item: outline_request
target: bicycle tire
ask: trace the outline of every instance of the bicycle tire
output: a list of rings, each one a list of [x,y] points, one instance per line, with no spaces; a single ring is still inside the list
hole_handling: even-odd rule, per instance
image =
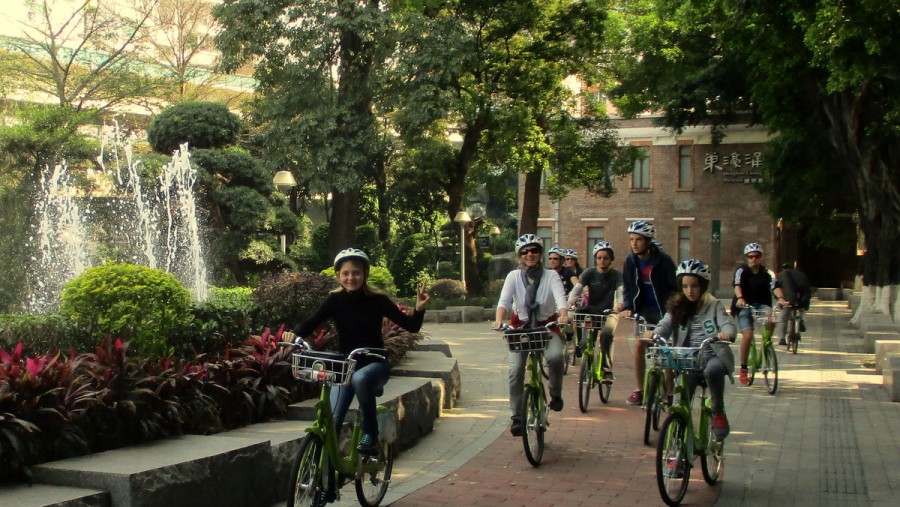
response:
[[[764,349],[764,367],[763,374],[767,391],[770,395],[774,395],[778,386],[778,364],[777,355],[773,346],[769,345]]]
[[[535,467],[539,466],[541,461],[544,449],[544,431],[543,420],[545,407],[541,407],[541,402],[536,388],[526,386],[523,398],[523,404],[521,412],[524,416],[523,427],[523,444],[526,456],[530,464]]]
[[[612,383],[611,381],[601,380],[598,384],[598,390],[600,399],[603,404],[608,403],[610,396],[611,391]]]
[[[799,333],[793,333],[790,335],[788,347],[792,354],[797,354],[799,342]]]
[[[645,411],[644,444],[650,446],[650,438],[651,428],[655,430],[658,429],[658,408],[659,400],[657,394],[659,379],[657,375],[650,373],[647,384]],[[656,422],[654,425],[654,413],[656,413]]]
[[[287,499],[286,507],[320,507],[319,500],[319,494],[322,490],[323,483],[322,456],[324,446],[320,436],[308,433],[301,442],[291,468],[289,489]]]
[[[564,344],[564,352],[563,356],[564,361],[563,370],[563,374],[566,375],[569,369],[569,360],[574,356],[572,348],[572,341],[565,337],[563,338]]]
[[[385,497],[391,478],[393,463],[393,449],[391,444],[381,443],[382,448],[378,455],[370,457],[360,455],[358,470],[355,479],[355,487],[358,500],[363,507],[377,507]],[[374,459],[378,464],[376,471],[364,472],[365,466],[370,465]]]
[[[593,373],[593,357],[591,354],[585,353],[582,357],[579,380],[579,408],[582,413],[586,412],[588,408],[590,395],[592,389]]]
[[[664,502],[670,506],[679,506],[684,497],[689,484],[691,467],[689,466],[687,452],[687,439],[691,430],[682,416],[673,412],[664,422],[662,426],[657,447],[656,467],[657,483],[660,494]],[[669,463],[674,463],[671,469]]]
[[[710,415],[708,413],[708,431],[705,451],[700,457],[701,469],[704,480],[710,485],[716,484],[724,467],[724,440],[717,440],[715,436],[714,429]]]

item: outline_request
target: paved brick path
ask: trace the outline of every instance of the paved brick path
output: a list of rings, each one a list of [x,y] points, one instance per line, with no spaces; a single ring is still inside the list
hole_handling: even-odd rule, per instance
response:
[[[551,413],[551,426],[546,435],[546,446],[541,466],[533,468],[524,455],[521,439],[512,437],[507,431],[470,461],[449,475],[390,504],[397,507],[566,505],[571,506],[621,505],[661,505],[654,469],[655,448],[642,445],[644,410],[627,404],[625,400],[632,390],[633,370],[626,336],[630,325],[624,321],[619,327],[615,345],[617,382],[613,387],[609,405],[601,404],[596,389],[592,394],[588,412],[582,415],[578,407],[578,367],[571,368],[564,381],[564,410],[558,413]],[[697,475],[693,479],[684,505],[712,505],[718,497],[720,486],[710,487],[702,480],[698,463]]]

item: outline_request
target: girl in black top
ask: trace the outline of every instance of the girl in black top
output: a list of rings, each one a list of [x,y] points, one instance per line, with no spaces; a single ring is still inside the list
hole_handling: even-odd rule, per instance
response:
[[[368,256],[361,250],[351,248],[339,252],[334,261],[335,271],[341,287],[332,292],[314,314],[293,331],[297,336],[306,337],[327,320],[332,319],[337,329],[340,353],[347,354],[359,347],[384,348],[382,333],[383,318],[387,318],[410,332],[417,332],[421,329],[426,305],[430,300],[423,287],[419,288],[414,312],[410,315],[405,314],[385,295],[367,286],[370,264]],[[378,430],[376,416],[376,396],[381,394],[390,374],[390,364],[385,360],[363,357],[358,360],[356,369],[348,385],[332,390],[332,404],[336,429],[340,429],[354,394],[356,395],[363,418],[362,423],[363,436],[359,444],[359,451],[363,453],[377,453]],[[291,340],[294,336],[287,332],[282,339]]]

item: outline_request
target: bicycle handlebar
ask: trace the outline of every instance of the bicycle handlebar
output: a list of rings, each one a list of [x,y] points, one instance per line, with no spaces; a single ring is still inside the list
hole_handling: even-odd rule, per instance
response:
[[[375,347],[361,347],[353,350],[347,355],[347,359],[355,359],[358,357],[372,357],[383,360],[387,360],[387,349]],[[312,348],[308,342],[302,338],[297,337],[294,342],[278,342],[278,346],[283,347],[289,347],[293,349],[301,348],[301,352],[308,351],[312,351]]]

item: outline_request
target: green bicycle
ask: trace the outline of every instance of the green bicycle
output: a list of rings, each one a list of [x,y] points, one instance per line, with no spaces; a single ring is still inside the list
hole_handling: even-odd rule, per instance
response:
[[[778,360],[772,340],[773,332],[767,324],[773,322],[772,311],[764,309],[752,309],[754,319],[762,324],[762,335],[761,349],[757,349],[755,337],[750,341],[747,364],[748,370],[748,385],[752,385],[757,371],[762,371],[767,391],[770,395],[774,395],[778,386]]]
[[[321,507],[326,492],[333,491],[339,499],[340,488],[351,481],[355,482],[356,495],[360,505],[367,507],[377,507],[384,498],[390,482],[394,459],[392,445],[382,440],[376,455],[370,456],[358,452],[357,448],[362,432],[362,415],[357,411],[347,454],[342,451],[334,421],[330,398],[331,387],[346,385],[355,371],[357,357],[369,356],[384,359],[386,353],[383,349],[365,348],[356,349],[347,356],[341,354],[309,351],[306,342],[295,343],[281,342],[281,346],[289,346],[300,350],[292,353],[292,370],[294,377],[301,381],[318,383],[322,386],[319,399],[315,406],[317,418],[310,427],[306,429],[307,434],[301,441],[291,468],[287,507]],[[378,406],[380,412],[386,409],[382,406]]]
[[[550,323],[544,328],[530,329],[504,328],[498,329],[503,332],[510,352],[527,352],[526,369],[528,376],[525,381],[522,403],[518,413],[523,421],[523,429],[522,438],[526,457],[531,465],[535,467],[539,466],[542,459],[544,448],[544,435],[549,425],[549,412],[545,387],[543,381],[544,374],[542,370],[541,357],[552,337],[547,327],[556,323]]]
[[[716,438],[712,421],[711,400],[707,397],[705,380],[701,378],[698,384],[700,388],[698,425],[694,427],[694,393],[690,390],[689,375],[693,372],[702,372],[705,366],[708,346],[714,339],[709,337],[698,347],[660,347],[661,351],[656,360],[659,367],[673,370],[678,379],[674,392],[678,400],[669,409],[669,415],[662,425],[657,448],[656,471],[658,489],[664,502],[670,506],[679,506],[687,491],[695,457],[699,455],[703,478],[710,486],[718,481],[724,466],[724,441]]]
[[[662,413],[665,409],[667,402],[666,383],[664,369],[660,366],[664,349],[668,344],[664,338],[654,334],[649,340],[645,340],[649,345],[646,356],[648,366],[646,370],[644,382],[644,402],[643,407],[645,411],[644,440],[644,445],[650,445],[650,439],[651,429],[658,432]]]
[[[583,414],[587,411],[591,392],[594,386],[597,386],[600,399],[603,404],[608,402],[614,378],[611,371],[612,357],[607,357],[603,347],[599,347],[599,355],[595,352],[598,348],[597,338],[604,326],[609,315],[609,309],[604,313],[598,314],[574,312],[573,317],[574,326],[578,329],[579,339],[582,333],[588,333],[587,345],[582,353],[582,360],[579,379],[579,408]],[[610,347],[610,356],[612,356],[612,347]]]

